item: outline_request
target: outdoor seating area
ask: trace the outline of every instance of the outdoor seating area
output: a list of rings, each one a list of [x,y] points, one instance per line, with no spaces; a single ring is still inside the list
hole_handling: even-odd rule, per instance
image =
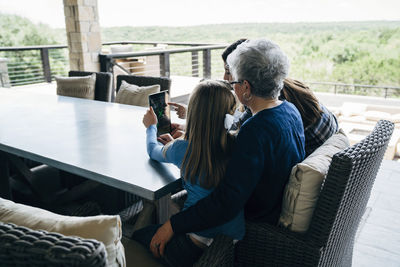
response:
[[[214,24],[196,25],[184,34],[179,27],[170,27],[163,17],[163,26],[140,26],[145,7],[133,11],[135,26],[107,27],[100,25],[98,0],[65,0],[58,3],[65,23],[61,37],[59,29],[33,23],[17,14],[0,15],[0,25],[8,31],[0,35],[0,81],[0,266],[70,266],[155,267],[340,266],[368,267],[400,265],[400,198],[397,193],[400,183],[400,88],[393,74],[399,52],[372,54],[375,48],[398,47],[398,22],[324,22],[319,25],[307,21],[288,27],[287,22],[253,23],[228,21]],[[158,15],[176,16],[166,8],[176,3],[164,4]],[[221,3],[219,14],[235,14]],[[120,10],[113,19],[123,21],[126,13]],[[17,25],[34,25],[18,32],[11,22]],[[115,12],[105,0],[108,16]],[[193,12],[179,18],[190,21]],[[211,14],[216,5],[205,9]],[[112,6],[133,7],[127,3]],[[376,35],[377,40],[364,42]],[[250,34],[237,39],[241,33]],[[358,67],[367,63],[369,68]]]
[[[335,264],[343,265],[351,261],[352,249],[352,245],[360,234],[357,230],[359,225],[365,223],[365,216],[364,212],[369,210],[367,205],[374,180],[380,166],[380,162],[384,156],[383,153],[390,144],[390,137],[396,133],[397,126],[387,121],[381,121],[373,126],[364,136],[368,136],[364,140],[352,141],[349,137],[350,145],[345,136],[347,136],[342,133],[345,138],[342,144],[337,141],[326,142],[326,146],[333,145],[333,147],[329,149],[321,147],[321,152],[318,150],[301,164],[311,164],[309,168],[318,170],[318,179],[312,177],[309,171],[305,172],[294,181],[301,184],[311,180],[318,180],[320,184],[310,187],[317,188],[317,193],[323,180],[322,192],[319,197],[314,197],[315,204],[309,207],[308,223],[301,231],[296,233],[295,227],[298,223],[294,221],[283,223],[281,227],[275,227],[247,224],[248,229],[247,237],[235,249],[228,245],[232,242],[224,236],[218,237],[213,244],[202,257],[195,266],[232,266],[234,262],[245,266],[252,265],[263,265],[267,262],[274,262],[278,265],[317,265],[321,261],[326,261],[328,265]],[[127,266],[133,264],[129,261],[136,261],[139,259],[150,266],[158,266],[160,263],[153,260],[150,256],[137,255],[140,250],[135,242],[129,239],[130,234],[141,225],[156,219],[162,222],[166,218],[171,211],[169,205],[171,194],[175,193],[180,187],[175,183],[179,177],[175,171],[169,174],[163,170],[158,175],[169,177],[174,181],[175,186],[173,187],[166,182],[162,191],[167,194],[158,201],[160,203],[155,205],[150,202],[141,200],[143,198],[131,197],[130,202],[126,200],[131,195],[138,195],[150,200],[154,197],[156,199],[162,195],[156,197],[157,193],[151,197],[145,193],[139,193],[133,186],[130,191],[126,186],[127,180],[119,186],[115,184],[116,187],[124,191],[128,191],[125,195],[125,200],[113,203],[118,203],[120,211],[113,218],[121,218],[115,226],[117,230],[113,230],[121,233],[117,238],[125,248],[125,257],[119,261],[126,261]],[[78,105],[85,105],[87,110],[92,105],[94,110],[106,108],[102,113],[111,115],[120,117],[121,123],[127,122],[122,118],[127,118],[128,113],[115,110],[120,104],[116,103],[102,102],[62,96],[56,96],[56,85],[55,84],[50,88],[39,93],[40,88],[32,89],[3,89],[2,94],[20,98],[21,107],[14,107],[14,109],[19,108],[19,112],[23,112],[24,101],[21,101],[24,97],[29,97],[31,102],[33,97],[40,97],[43,106],[43,100],[48,98],[48,101],[55,101],[67,104],[69,102],[74,103],[74,110],[81,110]],[[95,180],[97,185],[103,183],[108,186],[113,185],[104,178],[94,178],[99,171],[88,167],[76,165],[77,169],[70,169],[71,162],[65,161],[60,158],[55,154],[53,159],[49,154],[43,154],[37,150],[31,150],[36,155],[48,155],[41,159],[36,157],[31,157],[29,152],[27,155],[17,141],[13,150],[16,155],[26,157],[29,159],[41,162],[60,169],[61,173],[67,171],[72,171],[77,175],[90,178]],[[30,227],[34,231],[41,230],[58,232],[62,235],[69,234],[69,232],[58,231],[57,228],[52,227],[48,228],[35,224],[34,225],[17,221],[18,215],[11,220],[3,218],[0,214],[0,220],[4,223],[0,226],[4,234],[16,231],[20,233],[19,238],[23,238],[23,234],[27,231],[31,233]],[[162,88],[168,90],[173,90],[173,80],[154,77],[149,77],[150,82],[146,82],[147,77],[123,76],[117,76],[118,85],[125,81],[132,84],[137,83],[138,86],[147,86],[153,83],[159,84],[158,91]],[[94,249],[88,254],[85,254],[81,260],[87,260],[87,264],[102,264],[110,261],[104,260],[104,246],[98,245],[103,243],[94,243],[89,246]],[[81,208],[87,206],[86,212],[91,212],[90,204],[86,202],[80,202],[82,206],[75,208],[66,218],[73,214],[80,215],[85,215],[85,210]],[[31,169],[32,173],[28,175],[29,171],[25,168],[21,174],[25,174],[25,184],[29,184],[32,178],[38,175],[34,171],[37,166]],[[145,108],[141,107],[132,107],[135,112],[128,116],[136,119],[138,123],[142,113],[144,113]],[[303,215],[297,215],[296,205],[287,207],[290,215],[286,215],[281,218],[291,218],[291,220]],[[93,154],[95,146],[92,146],[90,143],[78,145],[83,146],[80,151],[87,151],[81,156]],[[135,157],[143,157],[144,149],[143,143],[138,150],[138,143],[135,142],[135,148],[137,153]],[[282,246],[286,246],[292,253],[294,248],[299,248],[298,253],[293,253],[291,258],[281,255],[288,255]],[[86,190],[76,190],[72,195],[78,192],[89,192],[98,188],[85,185]],[[3,157],[12,159],[7,155],[11,151],[7,148],[1,145]],[[97,237],[75,234],[82,238],[92,238],[101,241],[105,244],[107,250],[107,244]],[[30,114],[31,118],[26,118],[27,122],[35,117],[43,117],[38,111],[38,114]],[[5,108],[7,102],[2,102],[3,114],[11,112]],[[115,144],[126,146],[128,144],[117,138]],[[326,162],[319,166],[315,166],[313,162],[321,162],[322,156]],[[326,218],[331,217],[325,213],[333,212],[332,221],[326,222]],[[120,108],[125,107],[121,110],[131,110],[130,105],[123,104]],[[38,233],[38,238],[47,238],[47,233]],[[12,245],[6,245],[10,254],[14,258],[16,254],[10,251]],[[62,114],[57,112],[58,104],[52,108],[52,109],[57,116]],[[68,260],[68,253],[75,253],[73,249],[63,256],[64,260]],[[300,202],[301,200],[300,196],[310,194],[303,192],[297,192]],[[97,205],[98,209],[97,212],[104,214],[103,207]],[[364,169],[363,174],[350,168],[359,168]],[[42,142],[56,142],[57,138],[53,140],[46,138]],[[367,179],[362,183],[363,190],[357,187],[360,185],[360,179]],[[346,236],[346,241],[331,234],[334,233],[338,236]],[[356,187],[351,191],[346,185],[351,184]],[[358,161],[352,162],[358,158],[364,158],[367,162]],[[94,220],[100,219],[92,213],[90,218]],[[332,205],[332,198],[336,199],[338,205]],[[307,245],[307,241],[313,244],[320,244],[313,248],[311,245]],[[75,140],[81,143],[86,137],[82,137]],[[103,83],[102,89],[109,88],[107,83]],[[2,198],[7,191],[3,186],[2,191]],[[10,131],[13,135],[13,139],[18,140],[18,136]],[[368,153],[368,156],[356,155],[359,153]],[[60,255],[49,258],[48,260],[55,260]],[[25,258],[29,253],[27,249],[23,254]],[[161,170],[165,167],[157,166],[153,167]],[[18,160],[13,160],[9,162],[14,165]],[[21,168],[24,165],[20,162],[17,166]],[[102,194],[102,191],[97,190],[95,194]],[[339,125],[345,124],[341,121],[339,115]],[[343,218],[337,217],[337,214],[343,214]],[[89,242],[84,239],[75,242]],[[3,101],[8,98],[10,102],[10,97],[2,97]],[[73,200],[73,196],[69,196],[67,200]],[[275,247],[280,247],[282,250],[276,251]],[[183,102],[187,101],[187,93],[184,98]],[[64,119],[62,120],[67,125],[71,125]],[[32,215],[24,215],[23,218],[28,218]],[[74,72],[70,71],[70,76],[74,76]],[[339,183],[343,183],[343,187],[338,187]],[[132,253],[126,248],[133,248]],[[338,242],[337,245],[326,245],[329,244],[337,244],[331,242]],[[57,127],[65,128],[58,123]],[[256,250],[258,254],[251,256]],[[109,174],[106,175],[110,177],[117,177]],[[125,266],[121,263],[115,266]],[[320,253],[322,246],[324,253]],[[346,166],[351,169],[342,169]],[[334,191],[337,190],[344,190],[346,187],[346,191]],[[348,220],[353,221],[351,226]],[[363,166],[356,167],[359,163]],[[110,126],[106,126],[110,132]],[[368,172],[365,168],[371,168]],[[64,238],[61,235],[56,238]],[[19,261],[25,259],[19,257]],[[95,131],[94,128],[88,132]],[[50,133],[55,131],[49,129]],[[346,179],[357,179],[353,181]],[[0,204],[3,208],[4,210],[4,204]],[[6,223],[11,223],[16,225],[10,225]],[[26,227],[19,230],[21,226]],[[35,222],[38,219],[31,219]],[[299,242],[298,245],[292,242]],[[107,73],[106,77],[111,77]],[[118,136],[122,136],[120,131]],[[58,174],[58,178],[63,176]],[[325,190],[327,195],[325,200]],[[350,216],[355,216],[353,220]],[[321,239],[324,235],[326,239]],[[16,240],[8,242],[18,242]],[[264,250],[259,250],[261,246]],[[295,258],[297,254],[300,258]],[[323,153],[319,156],[318,157],[318,153]],[[332,185],[335,189],[329,187]],[[110,198],[109,201],[115,201]],[[254,235],[251,229],[254,229]],[[351,148],[347,147],[352,144]],[[23,117],[27,117],[26,113]],[[132,183],[131,179],[128,183]],[[8,206],[10,202],[6,202]],[[39,213],[36,211],[31,213]],[[320,217],[322,221],[318,221]],[[343,230],[346,234],[342,234]],[[50,119],[47,114],[47,119]],[[16,152],[21,149],[21,152]],[[14,128],[10,126],[9,129]],[[284,221],[288,219],[281,219]]]
[[[360,102],[355,102],[358,100],[353,97],[348,103],[345,99],[340,105],[330,106],[330,109],[334,112],[337,117],[341,127],[348,137],[351,145],[352,145],[364,139],[373,128],[377,121],[384,119],[388,120],[394,123],[395,128],[387,150],[383,159],[394,160],[398,160],[400,157],[400,109],[398,105],[400,105],[400,101],[393,103],[381,104],[365,103],[361,102],[364,97],[358,97]]]

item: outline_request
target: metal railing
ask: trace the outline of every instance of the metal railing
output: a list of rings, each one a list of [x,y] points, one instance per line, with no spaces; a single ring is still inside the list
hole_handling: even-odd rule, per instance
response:
[[[223,44],[216,45],[212,44],[174,43],[155,43],[146,42],[156,46],[160,44],[168,44],[168,48],[147,51],[106,54],[100,54],[100,61],[101,71],[105,71],[114,73],[122,71],[126,74],[161,76],[169,77],[173,75],[201,77],[205,78],[218,77],[222,77],[223,71],[220,55],[226,46]],[[171,46],[179,46],[181,45],[191,46],[184,48],[169,48]],[[134,42],[127,42],[124,44],[131,44]],[[218,70],[213,73],[213,69]],[[198,56],[201,52],[202,56]]]
[[[369,96],[377,96],[386,98],[390,97],[394,97],[399,98],[400,96],[400,87],[388,86],[377,86],[373,85],[353,84],[339,83],[327,82],[307,82],[307,84],[312,85],[312,89],[319,92],[328,92],[336,94],[347,94]]]
[[[56,75],[66,75],[69,68],[68,51],[67,46],[63,45],[47,45],[45,46],[35,46],[13,47],[0,47],[0,57],[8,58],[8,74],[12,86],[14,86],[44,82],[51,82]]]
[[[211,78],[222,78],[224,70],[222,65],[221,54],[227,44],[194,43],[188,42],[141,41],[120,41],[103,43],[103,51],[117,45],[131,45],[133,51],[126,53],[100,53],[100,60],[101,70],[112,72],[116,75],[121,74],[129,74],[155,76],[185,76]],[[66,76],[69,70],[68,49],[67,45],[46,45],[44,46],[4,47],[0,47],[0,57],[8,58],[8,73],[12,87],[22,85],[43,82],[51,82],[56,75]],[[363,95],[373,95],[386,98],[391,97],[400,98],[400,87],[388,86],[381,86],[327,82],[308,82],[314,91],[337,93]],[[158,47],[163,45],[166,47]]]

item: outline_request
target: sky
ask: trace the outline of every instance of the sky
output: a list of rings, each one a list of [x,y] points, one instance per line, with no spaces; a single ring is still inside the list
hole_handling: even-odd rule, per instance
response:
[[[101,27],[122,26],[181,26],[228,23],[271,22],[318,22],[341,21],[390,20],[400,20],[400,0],[273,0],[149,0],[98,0],[99,18]],[[26,17],[36,23],[45,23],[54,28],[65,28],[63,5],[63,0],[0,0],[0,13],[15,14]]]

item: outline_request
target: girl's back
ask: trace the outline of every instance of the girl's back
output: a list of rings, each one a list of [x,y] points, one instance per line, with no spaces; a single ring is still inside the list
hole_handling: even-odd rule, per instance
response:
[[[236,107],[236,100],[228,83],[220,81],[206,81],[201,83],[195,88],[189,101],[186,132],[183,140],[177,140],[163,147],[156,141],[156,128],[154,124],[147,128],[147,147],[150,157],[161,162],[167,162],[172,163],[181,168],[183,180],[183,186],[188,191],[188,196],[183,209],[185,209],[193,205],[201,199],[209,195],[224,177],[227,163],[229,159],[234,140],[234,137],[230,135],[224,125],[226,114],[233,114]],[[243,212],[241,212],[238,216],[224,225],[196,233],[189,234],[199,241],[208,245],[212,242],[212,238],[219,233],[227,235],[238,240],[243,238],[245,230]]]

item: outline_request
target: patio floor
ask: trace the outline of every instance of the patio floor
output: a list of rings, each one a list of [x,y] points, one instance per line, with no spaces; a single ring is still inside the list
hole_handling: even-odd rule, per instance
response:
[[[361,223],[356,237],[353,258],[353,266],[359,267],[366,266],[370,267],[379,266],[383,266],[387,267],[392,266],[400,267],[400,196],[398,192],[400,188],[400,162],[384,160],[376,179],[367,208]],[[322,93],[316,93],[317,97],[327,106],[340,106],[344,101],[356,102],[375,103],[391,105],[395,106],[400,105],[400,100],[386,100],[382,98],[337,95]],[[194,87],[198,80],[172,77],[173,81],[171,91],[172,101],[185,103],[188,99],[188,95]],[[56,86],[54,82],[49,84],[44,84],[16,87],[12,89],[42,93],[54,94]]]
[[[383,266],[387,267],[392,266],[400,267],[400,197],[398,190],[400,187],[400,162],[384,160],[376,179],[367,208],[362,221],[359,227],[359,231],[356,237],[353,258],[353,266],[359,267],[364,266]]]

